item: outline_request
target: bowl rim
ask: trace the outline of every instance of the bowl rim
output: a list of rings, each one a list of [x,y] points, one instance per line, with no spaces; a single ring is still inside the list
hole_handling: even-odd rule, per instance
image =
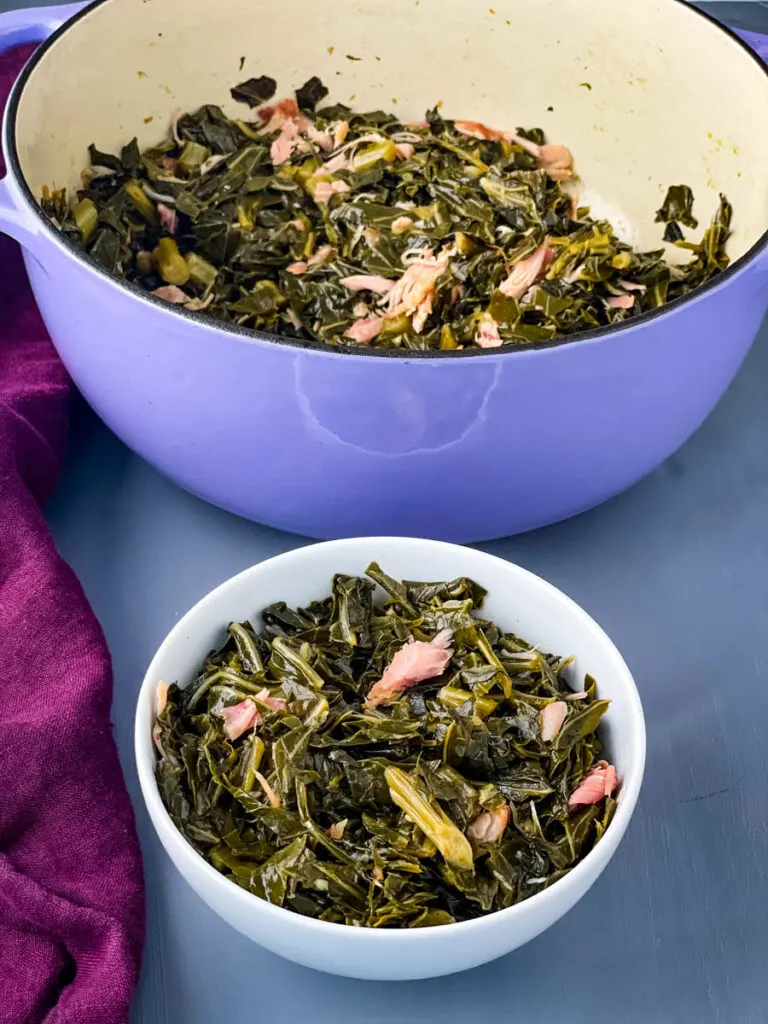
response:
[[[511,923],[515,916],[558,904],[567,886],[574,889],[597,861],[604,861],[597,869],[598,876],[617,849],[634,811],[642,784],[646,754],[645,720],[638,689],[631,672],[616,645],[586,610],[561,590],[541,577],[504,558],[448,542],[397,537],[363,537],[328,541],[305,545],[267,558],[231,576],[204,595],[175,623],[154,654],[140,686],[135,712],[134,751],[141,792],[155,831],[180,873],[185,877],[165,841],[194,863],[204,879],[225,896],[242,897],[242,907],[312,931],[319,937],[349,933],[368,943],[416,942],[422,934],[465,934],[488,926],[489,921]],[[190,620],[206,605],[216,603],[220,596],[234,584],[251,576],[257,577],[263,568],[281,562],[286,570],[297,569],[307,552],[315,549],[338,550],[358,546],[369,551],[392,541],[412,549],[426,545],[449,556],[458,551],[468,551],[481,562],[499,567],[545,593],[555,601],[565,603],[606,648],[615,663],[614,668],[626,689],[629,702],[630,736],[633,748],[630,752],[630,770],[625,774],[615,814],[603,838],[564,876],[545,889],[508,908],[488,913],[476,918],[447,925],[408,929],[378,929],[318,920],[272,904],[239,886],[209,864],[175,826],[161,798],[154,774],[155,755],[151,726],[145,731],[146,702],[153,709],[158,673],[157,664],[188,629]]]
[[[437,360],[463,358],[513,358],[567,346],[597,342],[607,337],[640,327],[664,315],[676,312],[686,305],[720,288],[768,249],[768,226],[751,248],[717,275],[684,296],[615,325],[607,325],[570,335],[566,335],[517,347],[504,347],[490,351],[474,347],[459,351],[430,351],[337,346],[313,340],[298,339],[228,323],[170,304],[130,282],[114,277],[95,260],[52,226],[29,187],[22,171],[16,141],[16,124],[20,99],[29,78],[42,58],[61,36],[98,8],[114,0],[95,0],[54,31],[31,55],[14,84],[7,104],[3,127],[2,145],[10,177],[19,189],[22,199],[35,217],[36,225],[48,239],[111,285],[168,316],[182,317],[197,325],[251,344],[256,342],[323,353],[330,358],[364,358],[405,360],[418,359]],[[702,18],[737,44],[761,69],[768,80],[768,65],[735,31],[706,12],[694,7],[686,0],[666,0],[685,8],[694,16]]]

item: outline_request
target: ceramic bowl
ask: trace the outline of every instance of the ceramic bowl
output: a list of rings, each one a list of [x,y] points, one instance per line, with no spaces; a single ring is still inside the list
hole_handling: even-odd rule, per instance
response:
[[[552,585],[516,565],[475,550],[441,542],[387,537],[344,540],[306,546],[264,561],[231,578],[204,597],[173,628],[152,660],[142,685],[136,714],[135,751],[141,788],[152,821],[162,843],[181,874],[211,908],[240,932],[272,951],[305,966],[354,978],[388,980],[425,978],[465,970],[506,954],[544,931],[577,903],[606,867],[627,828],[641,785],[645,755],[644,718],[636,686],[618,650],[596,622],[580,607]],[[407,930],[365,929],[314,920],[265,902],[222,876],[198,854],[175,827],[160,798],[154,775],[155,755],[151,735],[156,687],[159,679],[190,685],[206,652],[222,642],[229,621],[258,618],[259,609],[278,599],[299,606],[327,595],[333,573],[361,574],[372,559],[397,578],[438,580],[467,574],[489,590],[483,613],[504,627],[554,652],[574,655],[569,681],[579,690],[586,671],[597,678],[599,696],[611,699],[602,737],[620,780],[617,812],[603,838],[567,876],[516,906],[473,920],[444,926]]]

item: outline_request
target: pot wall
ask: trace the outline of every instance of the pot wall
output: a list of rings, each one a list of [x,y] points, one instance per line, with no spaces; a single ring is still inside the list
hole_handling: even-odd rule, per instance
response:
[[[237,335],[164,309],[121,288],[73,258],[57,241],[41,235],[36,241],[37,256],[26,255],[29,276],[45,322],[74,381],[99,415],[132,449],[181,486],[221,507],[280,529],[321,538],[388,532],[471,542],[512,534],[562,519],[598,504],[629,486],[678,448],[711,411],[737,370],[759,327],[768,302],[768,262],[747,264],[721,285],[659,317],[613,335],[545,350],[444,360],[375,357],[311,350]]]

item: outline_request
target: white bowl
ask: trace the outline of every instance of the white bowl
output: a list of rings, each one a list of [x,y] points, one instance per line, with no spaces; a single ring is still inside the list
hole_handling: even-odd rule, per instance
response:
[[[606,867],[626,830],[639,793],[645,762],[645,725],[639,696],[630,672],[614,644],[588,614],[560,591],[522,568],[476,550],[440,542],[403,538],[386,537],[342,540],[303,547],[253,566],[219,586],[194,606],[169,633],[149,667],[140,692],[136,717],[135,746],[139,779],[150,817],[168,854],[193,889],[220,916],[245,935],[274,952],[303,965],[340,975],[363,979],[400,980],[431,977],[471,968],[508,953],[541,933],[574,906]],[[361,574],[373,559],[396,578],[441,580],[467,574],[490,591],[482,614],[551,652],[576,657],[569,671],[576,689],[580,689],[586,671],[596,677],[599,695],[612,701],[604,722],[604,739],[621,784],[616,813],[604,837],[572,871],[549,888],[512,907],[480,918],[445,926],[408,930],[365,929],[314,920],[272,905],[239,887],[210,866],[176,829],[161,800],[154,776],[155,758],[151,736],[156,684],[161,679],[190,684],[207,652],[224,640],[227,624],[232,620],[257,619],[261,608],[276,600],[300,606],[329,594],[333,573]]]

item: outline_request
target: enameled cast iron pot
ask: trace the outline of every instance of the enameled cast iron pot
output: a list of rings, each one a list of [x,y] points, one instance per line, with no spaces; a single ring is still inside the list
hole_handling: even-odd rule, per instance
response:
[[[768,71],[744,42],[680,0],[492,0],[401,0],[101,0],[88,7],[49,8],[4,16],[5,45],[51,34],[25,67],[8,104],[2,140],[9,174],[0,185],[0,228],[21,241],[32,286],[53,340],[77,385],[100,416],[129,446],[177,483],[217,505],[276,527],[318,537],[394,532],[472,542],[534,528],[583,511],[630,486],[678,448],[711,411],[738,369],[768,308]],[[35,201],[43,185],[76,187],[90,141],[110,151],[137,134],[141,145],[157,142],[174,106],[189,110],[209,101],[235,111],[228,89],[244,78],[263,73],[278,77],[285,93],[317,73],[332,87],[331,99],[350,100],[360,109],[393,106],[413,120],[440,99],[448,116],[469,118],[504,128],[543,126],[551,141],[568,144],[590,193],[632,226],[641,247],[658,248],[661,227],[652,220],[669,184],[691,185],[702,231],[724,191],[735,208],[730,269],[694,295],[619,326],[590,332],[573,341],[525,349],[428,355],[336,350],[218,325],[203,315],[183,312],[109,277],[47,225]]]

